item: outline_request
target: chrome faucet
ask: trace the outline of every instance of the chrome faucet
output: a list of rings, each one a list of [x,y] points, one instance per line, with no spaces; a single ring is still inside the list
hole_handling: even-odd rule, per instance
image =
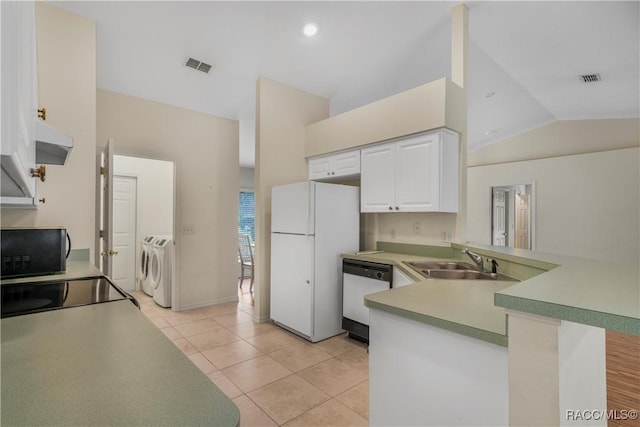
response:
[[[482,256],[471,251],[467,248],[463,248],[462,252],[470,257],[476,265],[478,269],[482,272],[484,272],[484,265]]]

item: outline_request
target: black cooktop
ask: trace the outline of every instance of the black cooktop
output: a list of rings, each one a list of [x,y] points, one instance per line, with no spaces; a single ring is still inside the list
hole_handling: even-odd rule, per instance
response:
[[[137,300],[114,284],[107,277],[92,277],[86,278],[62,281],[58,280],[1,285],[1,314],[2,318],[87,305],[123,300],[129,300],[139,307]]]

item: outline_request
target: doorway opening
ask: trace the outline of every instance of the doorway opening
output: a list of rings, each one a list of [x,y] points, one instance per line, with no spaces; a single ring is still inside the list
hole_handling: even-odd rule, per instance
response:
[[[175,226],[175,167],[174,162],[113,154],[113,139],[109,143],[103,152],[98,152],[98,170],[96,210],[96,266],[119,286],[128,291],[144,291],[144,260],[150,261],[149,254],[154,252],[143,240],[149,236],[160,237],[173,241]],[[171,286],[170,294],[173,310],[178,310],[177,292],[178,284],[176,279],[175,268],[171,268],[171,274],[162,285]],[[175,265],[175,251],[166,251],[172,255],[168,265]]]
[[[531,250],[535,250],[535,183],[495,186],[491,188],[491,204],[492,208],[491,219],[491,244],[495,246],[510,247]]]

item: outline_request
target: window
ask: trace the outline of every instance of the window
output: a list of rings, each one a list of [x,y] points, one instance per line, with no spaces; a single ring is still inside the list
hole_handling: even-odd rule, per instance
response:
[[[252,242],[255,242],[255,200],[253,191],[240,191],[239,196],[239,205],[238,232],[249,235]]]

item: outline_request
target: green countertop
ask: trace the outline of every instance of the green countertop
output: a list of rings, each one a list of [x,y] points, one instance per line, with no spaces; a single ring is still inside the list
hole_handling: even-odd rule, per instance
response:
[[[514,281],[472,280],[454,280],[426,279],[405,263],[412,261],[442,260],[442,258],[416,256],[404,254],[383,252],[376,254],[343,254],[344,258],[389,264],[399,268],[414,280],[415,284],[375,293],[365,296],[365,303],[368,307],[385,311],[503,346],[507,346],[506,320],[505,309],[493,305],[494,293],[513,285]]]
[[[41,425],[46,426],[90,425],[94,426],[179,425],[236,426],[239,422],[238,408],[129,301],[115,301],[107,303],[71,308],[7,318],[0,321],[1,339],[1,426]],[[75,279],[102,276],[101,272],[88,261],[68,261],[65,273],[43,276],[2,280],[2,284]]]
[[[129,301],[112,302],[1,319],[2,343],[1,425],[6,426],[89,426],[199,426],[236,426],[239,422],[239,412],[236,406],[192,363]]]
[[[391,264],[410,274],[417,284],[368,295],[364,298],[366,305],[501,345],[507,345],[505,308],[570,321],[640,336],[640,273],[637,265],[623,265],[524,250],[471,244],[464,245],[452,243],[453,253],[458,254],[461,248],[467,247],[485,257],[492,257],[503,261],[512,272],[520,272],[526,276],[520,277],[507,271],[509,275],[523,280],[522,282],[451,280],[425,279],[407,265],[404,261],[444,259],[387,252],[375,254],[342,254],[346,258]],[[402,249],[403,245],[394,243],[393,249]],[[410,245],[405,245],[410,252],[416,249]]]

